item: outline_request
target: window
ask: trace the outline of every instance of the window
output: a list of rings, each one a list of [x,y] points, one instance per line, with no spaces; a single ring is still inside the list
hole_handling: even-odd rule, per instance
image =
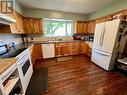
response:
[[[74,30],[74,21],[70,20],[57,19],[45,18],[44,21],[44,30],[45,34],[44,32],[45,36],[53,37],[56,36],[71,36],[73,34]]]

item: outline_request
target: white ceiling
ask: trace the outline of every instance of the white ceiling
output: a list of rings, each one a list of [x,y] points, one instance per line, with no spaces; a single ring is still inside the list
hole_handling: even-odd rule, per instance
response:
[[[69,12],[83,14],[89,14],[96,11],[101,8],[113,2],[115,0],[18,0],[18,1],[23,7],[27,8],[42,9],[53,10],[58,11]]]

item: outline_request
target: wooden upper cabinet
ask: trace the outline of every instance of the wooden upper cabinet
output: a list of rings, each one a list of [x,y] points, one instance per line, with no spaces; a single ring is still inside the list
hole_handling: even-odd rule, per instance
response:
[[[77,21],[76,26],[76,33],[87,33],[87,22],[81,21]]]
[[[16,16],[16,22],[18,30],[19,33],[24,34],[26,32],[24,32],[23,19],[22,15],[21,15],[17,13]]]
[[[100,18],[96,20],[95,19],[96,23],[100,23],[112,20],[112,17],[114,16],[110,15],[102,18]]]
[[[16,21],[16,23],[12,23],[9,25],[5,26],[5,25],[2,27],[1,28],[0,33],[6,33],[19,34],[24,34],[23,23],[22,19],[23,21],[22,17],[23,19],[22,15],[18,14],[20,13],[14,12],[13,13],[10,13],[4,14],[10,17],[15,19]],[[4,12],[8,11],[9,12],[10,11],[11,12],[11,10],[5,6],[5,5],[0,2],[0,6],[1,6],[0,9],[3,13]],[[1,4],[2,4],[3,5],[1,5]],[[3,32],[3,30],[4,30],[4,31]]]
[[[95,31],[96,22],[94,21],[89,21],[87,24],[87,32],[90,33],[94,33]]]
[[[43,34],[43,28],[42,23],[42,19],[26,18],[24,18],[23,21],[24,26],[24,30],[26,34]]]
[[[15,12],[15,17],[14,18],[16,21],[16,23],[12,23],[9,25],[3,25],[0,30],[0,33],[5,33],[18,34],[24,34],[24,30],[23,25],[22,16],[20,14],[16,13]]]
[[[18,13],[15,14],[16,23],[14,23],[10,24],[11,32],[13,34],[25,34],[24,29],[23,23],[23,19],[22,15],[21,15]]]

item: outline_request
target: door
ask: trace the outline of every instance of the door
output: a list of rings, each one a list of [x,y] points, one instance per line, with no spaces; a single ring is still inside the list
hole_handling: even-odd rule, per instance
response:
[[[102,37],[101,41],[102,39],[101,51],[107,52],[108,53],[112,53],[113,51],[113,50],[115,43],[118,31],[119,27],[120,20],[113,20],[115,21],[111,21],[105,22],[105,26],[104,31]]]
[[[33,70],[31,62],[30,56],[26,56],[22,57],[23,58],[19,61],[18,65],[18,69],[20,74],[19,73],[21,81],[24,93],[25,93],[28,86],[30,80],[33,73]]]
[[[98,23],[100,24],[96,24],[96,26],[94,38],[93,48],[99,50],[101,45],[102,37],[103,32],[104,28],[104,23]]]

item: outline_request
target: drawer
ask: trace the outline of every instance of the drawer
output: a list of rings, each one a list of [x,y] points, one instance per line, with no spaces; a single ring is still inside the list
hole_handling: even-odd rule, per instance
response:
[[[17,67],[16,63],[12,65],[6,70],[6,71],[2,73],[0,77],[2,82],[3,82],[15,71]]]

